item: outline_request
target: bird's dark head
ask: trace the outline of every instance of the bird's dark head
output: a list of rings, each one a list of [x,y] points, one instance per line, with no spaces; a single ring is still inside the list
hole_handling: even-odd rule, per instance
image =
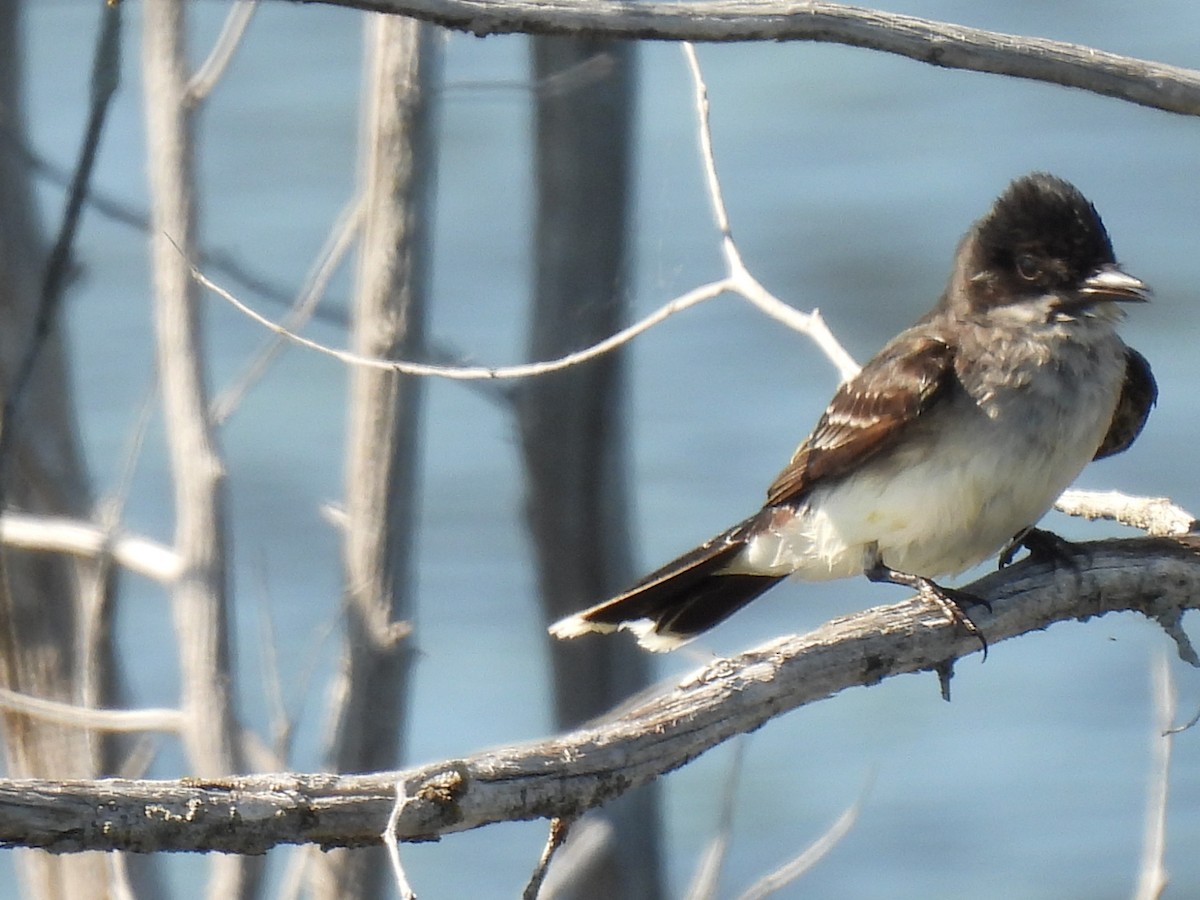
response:
[[[1118,268],[1110,240],[1096,208],[1069,182],[1045,173],[1031,173],[1012,182],[968,234],[959,250],[953,286],[972,312],[988,312],[1003,307],[1043,308],[1047,318],[1059,320],[1087,315],[1118,316],[1111,302],[1148,300],[1149,291],[1145,284]]]

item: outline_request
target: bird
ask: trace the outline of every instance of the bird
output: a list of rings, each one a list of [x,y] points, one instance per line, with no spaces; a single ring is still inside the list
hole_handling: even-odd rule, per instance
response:
[[[789,576],[812,582],[856,576],[907,586],[987,643],[964,610],[978,599],[933,580],[958,574],[1002,551],[1001,562],[1023,543],[1034,553],[1035,525],[1089,461],[1123,452],[1137,439],[1158,396],[1148,360],[1123,342],[1116,330],[1128,304],[1148,301],[1150,288],[1118,266],[1108,233],[1094,205],[1070,182],[1042,171],[1014,179],[959,242],[946,286],[933,308],[886,344],[859,372],[840,385],[814,428],[769,487],[762,509],[649,574],[619,595],[551,624],[549,632],[559,639],[629,629],[646,650],[669,651],[707,631]]]

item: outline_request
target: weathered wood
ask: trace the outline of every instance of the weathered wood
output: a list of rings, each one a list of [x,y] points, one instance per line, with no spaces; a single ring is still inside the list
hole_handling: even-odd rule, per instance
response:
[[[30,167],[15,153],[0,153],[0,375],[4,414],[0,432],[3,506],[36,514],[81,517],[91,512],[91,497],[77,428],[67,343],[58,320],[71,267],[70,258],[94,151],[112,83],[93,84],[89,128],[80,153],[54,253],[47,252],[34,198]],[[0,687],[66,704],[109,698],[108,635],[99,635],[83,601],[95,586],[96,607],[103,607],[104,585],[95,565],[7,547],[0,551]],[[14,776],[88,777],[104,770],[108,740],[6,707],[3,717],[5,769]],[[58,861],[37,853],[21,853],[16,860],[21,896],[49,900],[110,897],[110,868],[99,855]],[[22,145],[26,134],[22,80],[24,20],[19,0],[0,0],[0,127],[9,146]],[[116,75],[104,66],[118,30],[114,14],[105,13],[99,25],[96,77]],[[81,644],[93,653],[80,653]]]
[[[190,261],[196,255],[193,108],[187,94],[184,0],[148,0],[143,7],[143,67],[151,205],[150,249],[155,297],[156,354],[174,495],[175,548],[180,560],[180,575],[173,588],[172,599],[181,677],[182,738],[192,770],[204,776],[224,775],[243,770],[233,706],[231,646],[229,629],[225,470],[209,408],[197,286],[190,276]],[[252,895],[259,869],[241,860],[218,860],[213,863],[207,895],[221,900]]]
[[[258,854],[279,844],[309,842],[327,847],[375,844],[391,812],[397,779],[405,783],[407,800],[396,820],[400,840],[421,841],[498,822],[577,815],[676,768],[735,735],[755,730],[778,715],[854,686],[868,686],[902,673],[936,671],[964,654],[978,652],[978,643],[931,606],[915,598],[831,621],[809,634],[779,638],[730,658],[716,660],[654,696],[586,728],[534,744],[502,748],[397,772],[356,776],[285,774],[174,781],[0,781],[0,845],[41,847],[60,852],[94,849],[221,851]],[[1084,567],[1074,570],[1025,561],[965,587],[993,604],[993,611],[973,610],[973,616],[992,644],[1063,621],[1082,620],[1120,610],[1135,610],[1155,619],[1176,636],[1183,610],[1200,608],[1200,538],[1143,538],[1079,544]]]
[[[534,290],[528,335],[528,358],[551,359],[590,345],[617,331],[627,321],[630,272],[630,223],[636,112],[636,47],[632,44],[584,38],[541,37],[532,42],[535,111],[535,161]],[[627,356],[617,351],[585,363],[521,382],[515,389],[525,467],[526,517],[532,539],[544,619],[547,624],[616,592],[636,576],[630,532],[629,455],[625,429]],[[652,669],[646,655],[626,642],[551,642],[555,725],[571,729],[648,685]],[[657,790],[652,786],[621,799],[604,812],[613,825],[613,838],[592,865],[589,876],[571,885],[567,897],[661,897],[660,822]]]
[[[346,445],[346,514],[343,549],[346,637],[336,692],[331,764],[338,772],[364,772],[397,766],[402,749],[413,647],[410,635],[413,600],[411,562],[418,507],[419,422],[424,386],[422,380],[395,372],[357,367],[351,370]],[[440,69],[440,40],[434,28],[409,19],[371,17],[366,21],[368,68],[364,105],[362,189],[365,207],[351,337],[356,353],[381,358],[422,356],[425,328],[435,163],[434,102]],[[340,852],[320,858],[309,870],[312,896],[332,898],[376,897],[383,894],[389,870],[381,854]]]
[[[623,0],[301,0],[408,16],[481,36],[518,33],[701,42],[806,41],[836,43],[891,53],[942,67],[985,72],[1054,83],[1185,115],[1200,115],[1200,71],[1115,54],[1067,42],[1006,34],[899,14],[815,0],[696,0],[689,2],[630,3]]]

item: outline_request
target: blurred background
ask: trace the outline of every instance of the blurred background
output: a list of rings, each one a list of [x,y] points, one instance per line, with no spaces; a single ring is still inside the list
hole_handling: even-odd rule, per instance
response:
[[[1100,209],[1123,265],[1156,289],[1154,304],[1133,310],[1123,335],[1153,363],[1161,400],[1134,449],[1086,470],[1077,486],[1165,496],[1200,511],[1192,454],[1200,419],[1196,369],[1200,122],[1056,86],[948,70],[850,47],[794,43],[699,47],[711,102],[715,154],[736,238],[750,270],[773,292],[804,311],[816,307],[860,362],[927,309],[942,288],[957,239],[1013,177],[1037,168],[1071,179]],[[1129,896],[1137,876],[1154,733],[1149,674],[1156,655],[1169,654],[1184,720],[1200,705],[1200,676],[1179,661],[1159,627],[1133,614],[1063,625],[993,647],[986,665],[962,661],[947,705],[933,675],[892,679],[786,715],[745,739],[733,834],[719,896],[732,896],[817,837],[867,789],[852,832],[786,896],[1099,898]],[[549,658],[527,530],[518,431],[510,411],[473,386],[429,380],[423,422],[416,565],[415,661],[405,762],[431,761],[552,734]],[[632,343],[625,424],[632,454],[634,567],[648,570],[759,507],[765,488],[818,417],[838,377],[810,341],[729,296],[680,314]],[[334,360],[290,346],[221,429],[229,468],[239,700],[246,721],[268,731],[264,613],[269,610],[284,704],[296,727],[290,769],[324,768],[325,690],[339,657],[340,539],[321,509],[341,499],[347,370]],[[286,299],[296,293],[356,185],[364,16],[316,4],[264,3],[198,123],[202,246],[227,254]],[[465,362],[494,365],[524,361],[532,279],[532,80],[527,39],[445,34],[428,335]],[[92,209],[86,213],[65,313],[88,463],[98,496],[116,488],[154,373],[147,234]],[[638,47],[630,321],[723,271],[704,187],[691,85],[679,46],[649,42]],[[1200,8],[1183,0],[1147,5],[1106,2],[978,4],[911,0],[890,10],[990,29],[1053,38],[1187,67],[1200,67]],[[25,8],[27,126],[33,151],[54,169],[72,167],[86,116],[98,3],[40,0]],[[545,822],[496,826],[402,849],[410,880],[423,898],[515,896],[545,842]],[[657,677],[671,678],[710,658],[903,596],[900,590],[857,581],[780,587],[690,648],[652,661]],[[714,830],[734,751],[726,745],[663,780],[667,896],[681,896]],[[166,594],[132,576],[123,581],[117,633],[135,706],[174,706],[179,678]],[[137,210],[148,207],[138,49],[139,5],[126,3],[122,83],[105,132],[93,190]],[[1190,731],[1174,741],[1166,854],[1173,897],[1200,894],[1200,736]],[[152,421],[127,503],[124,527],[169,543],[174,527],[161,423]],[[261,328],[209,294],[205,310],[213,388],[234,380],[264,336]],[[335,276],[307,337],[344,347],[353,264]],[[227,4],[188,4],[197,62],[221,28]],[[1124,534],[1122,527],[1050,515],[1045,524],[1074,540]],[[45,230],[58,228],[63,185],[40,174],[36,190]],[[285,311],[271,290],[256,292],[209,269],[208,273],[272,319]],[[163,738],[149,775],[172,778],[188,771],[176,742]],[[168,877],[180,890],[204,865],[199,857],[172,857]],[[279,873],[286,849],[271,855],[270,879]]]

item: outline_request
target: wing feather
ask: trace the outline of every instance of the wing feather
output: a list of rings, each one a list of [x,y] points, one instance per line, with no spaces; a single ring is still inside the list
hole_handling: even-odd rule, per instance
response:
[[[786,467],[768,489],[767,505],[775,505],[798,500],[822,480],[835,477],[850,471],[875,454],[890,446],[910,423],[930,408],[953,380],[954,349],[926,327],[918,326],[896,337],[854,377],[840,386],[811,435],[801,444]]]
[[[1141,354],[1126,346],[1126,377],[1110,428],[1094,457],[1098,460],[1124,451],[1132,444],[1142,430],[1157,398],[1157,385],[1148,362]]]

